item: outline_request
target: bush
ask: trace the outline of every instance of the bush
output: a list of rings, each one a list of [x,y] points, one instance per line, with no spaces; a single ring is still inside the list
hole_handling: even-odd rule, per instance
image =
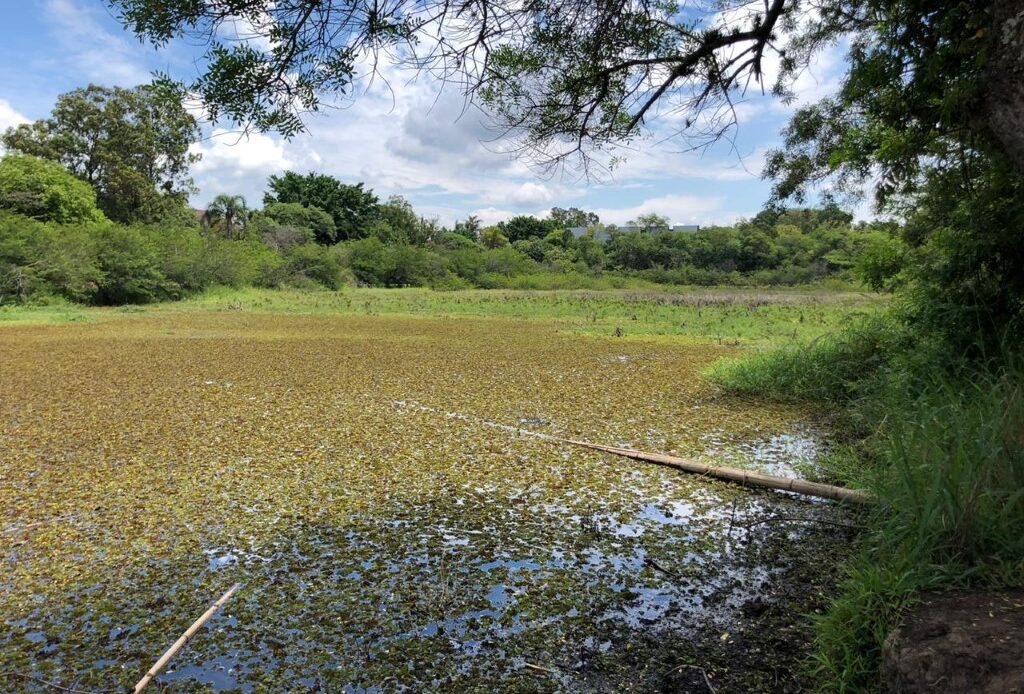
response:
[[[318,244],[310,243],[292,247],[285,255],[283,264],[281,268],[284,274],[283,284],[299,285],[305,283],[315,283],[330,289],[339,289],[343,285],[344,267],[340,254]]]
[[[273,202],[267,204],[262,214],[266,219],[275,222],[277,226],[289,228],[295,230],[308,230],[311,236],[308,240],[327,245],[334,243],[337,235],[334,221],[330,214],[317,206],[308,206],[297,203]]]
[[[93,299],[93,303],[109,305],[148,303],[181,297],[181,287],[165,276],[160,267],[161,261],[155,245],[150,243],[142,229],[109,223],[96,226],[91,230],[96,246],[96,257],[102,275]]]
[[[34,219],[64,223],[95,222],[105,219],[96,204],[96,194],[89,184],[76,178],[60,164],[25,155],[10,154],[0,159],[0,208],[5,208]]]
[[[377,236],[351,242],[347,244],[348,259],[351,269],[360,281],[371,285],[390,287],[413,286],[425,286],[446,276],[448,272],[444,259],[438,255],[424,248],[401,243],[393,245],[385,245]]]

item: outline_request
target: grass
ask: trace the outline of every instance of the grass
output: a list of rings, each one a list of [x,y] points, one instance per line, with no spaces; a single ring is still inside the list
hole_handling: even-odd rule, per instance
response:
[[[710,378],[732,392],[761,396],[781,401],[845,404],[854,399],[873,375],[883,368],[895,345],[905,340],[905,336],[882,315],[850,316],[851,322],[843,331],[823,334],[811,341],[795,341],[791,344],[755,355],[716,363],[706,372]]]
[[[602,291],[580,290],[535,291],[531,290],[477,290],[437,291],[421,288],[397,289],[354,288],[338,292],[297,290],[220,289],[178,302],[137,307],[76,309],[73,319],[104,320],[131,312],[153,313],[202,311],[312,315],[377,315],[475,317],[491,317],[550,322],[562,330],[580,334],[683,338],[729,346],[781,344],[808,339],[837,329],[857,315],[874,315],[884,304],[884,299],[862,293],[825,291],[820,289],[746,290],[731,288],[675,288],[652,290],[623,289]],[[65,314],[42,307],[19,307],[7,310],[19,323],[60,321]]]
[[[748,394],[761,393],[779,401],[828,403],[838,411],[837,421],[846,421],[851,442],[824,462],[833,466],[829,475],[842,482],[870,488],[881,501],[849,575],[827,613],[818,620],[818,650],[813,666],[824,689],[840,691],[873,691],[880,688],[879,669],[883,642],[919,591],[969,586],[1018,586],[1024,583],[1024,431],[1024,371],[1015,347],[1007,347],[999,358],[983,365],[963,363],[927,343],[913,341],[889,319],[877,317],[836,335],[740,361],[721,362],[707,372],[727,389]]]
[[[90,320],[96,314],[95,310],[73,303],[52,299],[46,302],[27,305],[0,305],[0,325],[23,325],[42,324],[51,325],[78,322]]]

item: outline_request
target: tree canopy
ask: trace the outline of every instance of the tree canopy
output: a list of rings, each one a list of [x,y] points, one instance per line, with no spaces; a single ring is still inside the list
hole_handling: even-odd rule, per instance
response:
[[[527,3],[504,0],[475,0],[454,4],[439,0],[398,0],[385,4],[347,0],[239,0],[229,3],[199,3],[192,0],[113,0],[125,25],[139,36],[161,45],[184,35],[210,44],[207,67],[195,80],[181,86],[202,99],[212,114],[292,134],[302,128],[301,111],[318,108],[322,96],[352,95],[361,69],[387,57],[455,81],[517,135],[528,151],[546,161],[635,137],[657,114],[680,113],[684,135],[692,141],[716,140],[735,124],[734,102],[752,87],[769,90],[783,98],[790,96],[795,78],[819,49],[842,39],[852,40],[854,64],[870,62],[875,79],[904,74],[912,87],[895,102],[882,91],[861,97],[915,122],[924,104],[941,117],[937,134],[914,128],[908,138],[932,138],[954,124],[992,133],[1020,164],[1024,159],[1024,135],[1019,127],[1024,84],[1008,77],[1021,67],[1024,29],[1015,19],[1015,0],[976,0],[954,3],[943,0],[733,0],[685,4],[647,0],[543,0]],[[226,45],[219,28],[240,17],[248,20],[267,49],[252,41]]]
[[[123,222],[151,222],[166,217],[169,207],[182,207],[193,186],[187,170],[197,158],[188,148],[199,136],[197,122],[178,100],[149,85],[128,89],[90,85],[59,96],[50,118],[8,129],[3,135],[3,144],[11,150],[58,162],[95,189],[99,207],[110,219]]]
[[[342,241],[361,237],[371,221],[377,218],[378,197],[370,191],[365,190],[362,183],[348,185],[328,175],[311,172],[304,176],[288,170],[285,174],[271,176],[268,181],[269,189],[264,198],[264,205],[276,203],[298,203],[308,207],[319,207],[330,215],[333,220],[335,229],[335,240]]]
[[[0,159],[0,208],[6,208],[36,220],[64,223],[99,221],[103,219],[103,214],[97,209],[95,192],[88,184],[76,178],[61,165],[26,155],[11,154]]]
[[[303,205],[299,203],[275,202],[265,206],[263,213],[266,217],[281,225],[294,228],[307,229],[311,232],[315,241],[325,246],[336,242],[336,231],[334,221],[330,214],[315,205]]]

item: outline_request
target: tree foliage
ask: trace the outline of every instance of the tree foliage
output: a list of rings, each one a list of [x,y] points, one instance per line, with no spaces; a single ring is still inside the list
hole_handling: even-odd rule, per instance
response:
[[[596,225],[600,223],[599,216],[595,213],[582,210],[576,207],[564,208],[555,207],[550,210],[549,218],[554,225],[564,229],[578,227],[588,227]]]
[[[267,204],[263,211],[263,215],[279,225],[286,227],[307,230],[316,242],[325,245],[333,244],[338,239],[333,217],[320,207],[313,205],[304,205],[299,203],[281,202]]]
[[[0,159],[0,208],[6,208],[37,220],[66,223],[99,221],[104,218],[96,205],[96,194],[89,185],[76,178],[59,164],[29,156],[11,154]]]
[[[523,241],[533,238],[541,238],[547,235],[552,229],[551,222],[527,215],[518,215],[501,222],[497,226],[500,231],[510,242]]]
[[[295,172],[288,171],[281,175],[272,175],[268,181],[269,189],[264,198],[264,205],[276,203],[298,203],[307,207],[319,207],[333,218],[336,233],[335,240],[341,241],[363,237],[369,222],[377,217],[378,199],[372,191],[364,190],[363,184],[347,185],[328,175],[311,172],[304,176]]]
[[[182,207],[193,185],[188,175],[189,166],[198,158],[188,150],[199,134],[196,120],[180,103],[154,87],[142,86],[130,89],[91,85],[60,95],[50,117],[9,129],[3,134],[3,145],[14,151],[57,162],[95,189],[99,207],[109,219],[126,223],[158,221],[166,217],[171,210]]]
[[[218,194],[208,206],[204,216],[204,221],[209,227],[219,229],[226,238],[240,238],[244,233],[249,214],[248,206],[243,196],[226,194]]]

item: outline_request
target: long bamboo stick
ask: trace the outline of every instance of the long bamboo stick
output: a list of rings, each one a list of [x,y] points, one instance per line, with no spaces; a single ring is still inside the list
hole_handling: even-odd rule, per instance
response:
[[[689,473],[711,477],[750,486],[788,491],[799,494],[865,505],[874,503],[877,499],[869,492],[814,482],[759,473],[726,466],[709,465],[686,459],[659,453],[653,453],[559,437],[497,422],[493,420],[475,418],[463,414],[447,412],[413,401],[392,401],[403,407],[409,404],[422,411],[447,414],[505,431],[555,443],[561,443],[601,451],[642,461],[670,467]]]
[[[143,691],[175,655],[185,646],[188,641],[241,586],[237,582],[227,591],[200,616],[182,635],[156,662],[136,685],[132,694],[138,694]]]
[[[788,478],[760,473],[726,466],[713,466],[682,458],[659,453],[646,452],[570,439],[557,439],[568,444],[665,466],[691,473],[734,482],[749,486],[783,490],[805,495],[865,505],[874,503],[875,499],[869,492],[792,478]]]

